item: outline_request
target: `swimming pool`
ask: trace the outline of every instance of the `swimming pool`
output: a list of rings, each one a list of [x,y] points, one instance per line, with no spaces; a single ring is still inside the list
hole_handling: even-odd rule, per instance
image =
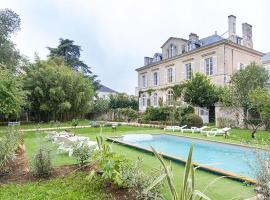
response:
[[[191,145],[194,144],[193,161],[209,167],[221,172],[225,172],[226,175],[231,174],[238,175],[251,178],[256,178],[251,167],[250,168],[251,163],[255,164],[256,160],[255,154],[253,148],[246,147],[215,142],[197,139],[190,138],[171,135],[165,134],[160,134],[156,135],[150,135],[151,137],[142,136],[138,135],[125,140],[121,138],[116,139],[121,143],[129,144],[135,147],[150,150],[151,146],[164,155],[169,155],[169,156],[178,158],[181,160],[186,160],[188,155],[189,150]],[[259,151],[264,152],[264,150],[257,150]]]

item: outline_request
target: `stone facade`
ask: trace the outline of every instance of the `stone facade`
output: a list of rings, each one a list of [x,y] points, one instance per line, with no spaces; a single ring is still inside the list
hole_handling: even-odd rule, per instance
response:
[[[159,59],[151,58],[147,57],[147,61],[144,66],[136,69],[138,76],[138,86],[136,89],[139,96],[139,110],[144,111],[147,106],[158,106],[161,104],[165,104],[170,105],[172,96],[173,95],[171,87],[175,85],[183,82],[190,78],[192,74],[199,72],[207,75],[214,84],[223,86],[229,83],[231,75],[236,71],[252,62],[261,63],[261,60],[264,54],[252,48],[252,37],[245,37],[245,40],[251,40],[243,43],[243,37],[237,36],[234,30],[234,27],[230,27],[235,25],[236,21],[235,17],[228,16],[230,34],[234,35],[226,39],[220,36],[216,33],[206,38],[200,39],[196,34],[191,33],[188,40],[180,38],[169,38],[162,46],[162,54],[154,54],[163,56]],[[249,25],[242,34],[248,34],[252,36],[252,27]]]

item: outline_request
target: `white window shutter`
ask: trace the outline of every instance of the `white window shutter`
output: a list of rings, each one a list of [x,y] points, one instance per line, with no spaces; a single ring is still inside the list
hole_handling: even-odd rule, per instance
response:
[[[167,69],[164,69],[164,82],[166,85],[167,81],[168,83],[167,76],[168,78]]]
[[[148,74],[147,72],[146,77],[146,87],[148,87],[150,82],[149,72]]]
[[[154,86],[154,72],[150,73],[150,82],[149,86]]]
[[[206,74],[205,73],[205,62],[203,58],[200,62],[200,73]]]
[[[159,82],[159,70],[157,73],[157,85],[161,84]]]
[[[172,76],[172,82],[175,82],[176,78],[175,75],[176,77],[176,71],[174,66],[172,69],[172,74],[173,78]]]
[[[167,97],[166,99],[166,94],[163,94],[163,105],[166,105]]]
[[[183,79],[186,80],[187,80],[187,69],[185,64],[183,64],[183,75],[184,73]]]
[[[140,97],[139,100],[139,110],[141,110],[142,106],[142,97]]]
[[[145,87],[148,87],[148,74],[146,74],[145,77],[145,84],[146,82]]]
[[[217,66],[217,56],[213,56],[213,75],[217,75],[218,71]]]

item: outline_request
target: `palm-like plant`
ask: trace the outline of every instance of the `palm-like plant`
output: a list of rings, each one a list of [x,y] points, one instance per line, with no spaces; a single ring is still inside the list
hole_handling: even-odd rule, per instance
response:
[[[162,182],[164,178],[166,178],[168,183],[171,195],[173,200],[209,200],[211,199],[204,194],[204,193],[199,191],[195,189],[195,180],[194,173],[196,168],[194,168],[192,160],[193,148],[193,146],[191,146],[188,157],[185,167],[185,169],[182,186],[180,190],[181,191],[177,191],[175,183],[172,172],[171,167],[166,165],[165,161],[153,147],[151,147],[154,154],[161,164],[164,170],[164,173],[160,176],[144,191],[145,193],[155,187]]]

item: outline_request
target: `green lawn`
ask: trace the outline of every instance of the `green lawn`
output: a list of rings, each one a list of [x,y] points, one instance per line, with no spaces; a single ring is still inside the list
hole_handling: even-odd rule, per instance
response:
[[[111,199],[107,195],[103,194],[101,188],[101,182],[97,180],[95,183],[89,181],[85,178],[87,174],[83,173],[76,173],[64,178],[57,178],[46,181],[35,182],[31,182],[23,184],[12,184],[0,186],[0,200],[12,200],[16,199],[19,200],[49,200],[53,199],[62,200],[89,200],[93,199],[98,200],[108,199]]]
[[[38,124],[37,123],[25,124],[21,124],[19,127],[19,129],[29,129],[44,128],[48,128],[57,127],[54,125],[49,124],[51,123],[42,123],[42,122]],[[78,126],[89,125],[90,121],[88,120],[79,120],[79,122]],[[60,125],[62,127],[67,127],[71,126],[71,121],[66,121],[68,122],[61,122]],[[0,131],[4,131],[6,129],[10,127],[6,126],[0,126]]]
[[[213,184],[207,192],[207,195],[213,199],[223,200],[232,199],[230,198],[239,199],[244,199],[250,197],[254,195],[253,188],[249,186],[245,186],[241,183],[236,181],[225,179],[223,179],[214,184]],[[124,146],[117,144],[112,144],[113,150],[120,153],[124,154],[127,158],[134,159],[140,157],[143,159],[143,168],[146,172],[159,166],[158,161],[151,154],[143,152]],[[39,144],[48,145],[54,148],[51,143],[46,142],[44,138],[46,134],[42,132],[36,133],[30,132],[24,134],[24,139],[26,146],[26,152],[29,159],[31,158],[36,149]],[[119,126],[114,134],[111,128],[103,128],[103,137],[121,135],[125,133],[129,133],[131,132],[140,134],[141,133],[162,133],[162,131],[158,129],[144,128],[124,126]],[[196,171],[196,187],[203,191],[204,187],[219,176],[207,172],[201,171]],[[95,140],[95,138],[100,132],[100,128],[86,128],[82,129],[73,129],[73,132],[80,135],[88,136],[90,139]],[[70,158],[65,154],[60,154],[56,151],[52,151],[54,152],[54,164],[55,166],[59,165],[76,163],[74,159]],[[177,187],[180,187],[184,169],[183,165],[178,163],[172,162],[173,172],[177,183]],[[41,187],[37,189],[45,191],[47,187],[50,188],[50,183],[42,182],[42,184],[33,183],[29,183],[23,186],[18,186],[18,187],[29,191],[31,187]],[[248,133],[242,130],[236,133],[232,132],[232,139],[225,141],[241,141],[233,138],[241,137],[235,135],[237,134],[246,135],[248,138]],[[166,199],[171,199],[167,190],[164,191]],[[216,140],[225,140],[221,137],[210,138]],[[267,132],[263,133],[262,131],[261,135],[268,134]],[[11,188],[9,189],[5,189],[8,193]],[[17,200],[18,199],[23,199],[18,196]],[[36,191],[31,194],[35,195]],[[34,197],[31,199],[39,199]],[[194,134],[193,136],[198,136]],[[205,136],[200,136],[205,138]]]

